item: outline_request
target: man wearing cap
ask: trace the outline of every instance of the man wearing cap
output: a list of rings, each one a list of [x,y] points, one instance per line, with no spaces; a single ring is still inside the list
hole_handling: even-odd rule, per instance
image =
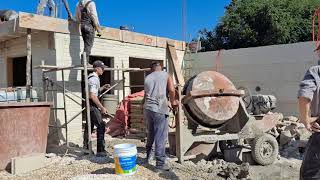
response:
[[[144,89],[145,93],[143,101],[144,107],[144,118],[145,116],[148,132],[147,142],[146,146],[147,156],[146,162],[148,163],[151,157],[151,153],[153,144],[155,144],[156,168],[159,170],[169,171],[169,168],[165,161],[166,157],[165,151],[165,147],[168,134],[168,116],[169,112],[168,103],[167,93],[168,93],[172,108],[176,108],[179,102],[175,98],[175,90],[172,78],[167,72],[162,71],[162,65],[158,62],[152,62],[151,67],[151,73],[145,79],[144,85]]]
[[[316,179],[320,179],[320,125],[319,127],[320,121],[319,119],[320,113],[320,61],[318,61],[318,65],[310,67],[307,71],[303,79],[300,84],[300,88],[298,92],[299,111],[300,115],[300,122],[304,124],[305,128],[313,133],[309,140],[304,156],[300,171],[300,180]],[[320,44],[315,51],[320,60]]]
[[[109,84],[103,85],[105,86],[100,87],[100,81],[99,76],[101,76],[104,72],[104,68],[106,67],[102,61],[97,60],[93,64],[94,72],[90,74],[89,75],[88,77],[89,91],[90,106],[91,128],[92,132],[93,130],[94,124],[97,128],[97,155],[104,155],[105,153],[105,143],[104,139],[105,129],[105,125],[102,119],[102,114],[107,114],[107,109],[101,104],[99,99],[98,97],[101,92],[109,88],[110,86]],[[84,132],[84,148],[88,150],[88,130],[87,125]]]

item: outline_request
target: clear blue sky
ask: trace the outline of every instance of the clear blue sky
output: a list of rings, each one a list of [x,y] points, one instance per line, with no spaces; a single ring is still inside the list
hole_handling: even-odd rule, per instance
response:
[[[134,31],[154,35],[172,38],[175,39],[183,39],[182,30],[181,9],[182,5],[181,0],[95,0],[101,24],[105,26],[117,28],[121,25],[127,25],[134,28]],[[232,0],[187,0],[187,27],[188,39],[196,37],[199,29],[206,28],[211,29],[218,23],[220,18],[224,13],[224,8]],[[17,11],[32,12],[36,11],[38,0],[0,0],[5,2],[0,4],[0,9],[12,9]],[[75,5],[78,0],[69,0],[69,5],[74,15]],[[63,7],[63,17],[66,17],[65,9]],[[54,0],[59,4],[61,0]]]

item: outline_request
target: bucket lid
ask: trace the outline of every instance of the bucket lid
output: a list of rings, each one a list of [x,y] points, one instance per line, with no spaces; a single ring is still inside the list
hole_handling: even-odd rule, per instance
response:
[[[136,148],[136,145],[132,144],[125,143],[127,144],[119,144],[114,146],[114,149],[125,149]]]

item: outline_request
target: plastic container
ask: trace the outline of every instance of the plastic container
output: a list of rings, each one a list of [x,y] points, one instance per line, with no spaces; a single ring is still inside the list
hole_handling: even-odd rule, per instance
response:
[[[118,106],[118,100],[117,95],[109,94],[105,94],[104,96],[103,94],[102,102],[103,106],[108,110],[108,113],[113,114],[115,114]]]
[[[136,172],[137,168],[136,162],[137,158],[137,149],[136,145],[132,144],[119,144],[114,146],[114,151],[115,169],[115,173],[119,175],[132,175]]]
[[[24,87],[17,87],[19,88],[15,88],[14,91],[10,92],[9,92],[5,90],[1,90],[0,88],[0,103],[20,102],[26,102],[26,88]],[[38,98],[37,93],[35,90],[31,89],[31,98],[30,96],[31,102],[38,102]]]

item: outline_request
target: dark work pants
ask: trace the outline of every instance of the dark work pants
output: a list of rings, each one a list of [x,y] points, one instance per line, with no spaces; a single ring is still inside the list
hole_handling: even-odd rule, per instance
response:
[[[316,180],[320,179],[320,133],[313,133],[309,140],[304,156],[300,171],[300,180]]]
[[[168,117],[167,115],[158,113],[148,110],[144,109],[144,114],[146,121],[148,132],[146,148],[147,152],[147,157],[149,157],[151,153],[153,143],[155,144],[155,148],[156,166],[159,167],[163,166],[165,163],[166,156],[165,151],[165,147],[168,135]]]
[[[97,152],[101,152],[105,151],[105,142],[104,138],[105,132],[105,125],[103,121],[102,120],[101,112],[100,111],[97,107],[93,106],[90,107],[91,126],[91,133],[93,130],[95,125],[97,128]],[[84,134],[84,141],[83,143],[85,148],[89,147],[88,146],[88,129],[87,122],[85,127]]]
[[[91,54],[91,50],[93,46],[95,34],[95,30],[93,26],[92,25],[82,24],[81,27],[81,32],[84,44],[84,50],[82,51],[86,52],[87,62],[89,62],[89,57]]]

